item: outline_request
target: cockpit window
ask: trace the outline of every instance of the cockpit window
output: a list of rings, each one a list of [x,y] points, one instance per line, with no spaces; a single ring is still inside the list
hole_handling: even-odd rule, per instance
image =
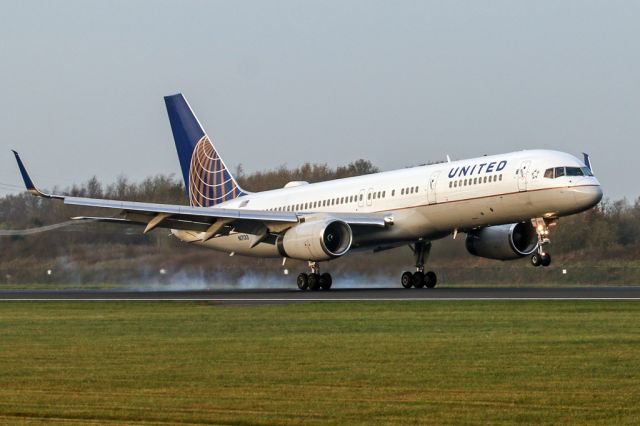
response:
[[[590,169],[586,167],[556,167],[545,170],[544,178],[556,178],[564,176],[593,176],[593,175]]]
[[[569,176],[582,176],[584,175],[582,169],[578,167],[566,167],[566,175]]]
[[[581,169],[583,172],[585,176],[593,176],[593,174],[591,170],[587,167],[582,167]]]

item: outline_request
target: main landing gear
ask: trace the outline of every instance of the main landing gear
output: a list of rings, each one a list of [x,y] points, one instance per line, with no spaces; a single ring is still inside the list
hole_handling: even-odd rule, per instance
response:
[[[416,272],[414,273],[407,271],[402,274],[401,279],[401,283],[404,288],[409,288],[413,287],[417,288],[421,288],[425,287],[430,288],[434,288],[437,283],[437,275],[432,271],[424,272],[425,261],[430,252],[431,246],[430,242],[419,241],[410,247],[414,253],[416,265]]]
[[[538,238],[538,247],[535,253],[531,257],[531,264],[536,267],[541,266],[548,267],[551,263],[551,255],[545,250],[545,246],[550,243],[549,234],[549,227],[553,226],[557,223],[554,221],[547,223],[544,218],[536,218],[532,219],[532,223],[535,228]]]
[[[320,274],[319,266],[317,262],[311,262],[310,260],[309,265],[311,269],[311,274],[302,273],[297,276],[297,285],[300,290],[308,290],[316,291],[321,289],[326,290],[330,290],[332,283],[332,276],[328,273],[324,273]]]

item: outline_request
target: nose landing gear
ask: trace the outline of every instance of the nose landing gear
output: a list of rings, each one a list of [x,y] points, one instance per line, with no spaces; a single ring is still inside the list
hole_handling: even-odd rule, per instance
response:
[[[434,288],[437,283],[437,275],[432,271],[424,272],[425,261],[428,257],[431,247],[431,242],[418,241],[414,245],[410,247],[414,253],[416,265],[416,272],[414,273],[407,271],[402,274],[401,279],[401,285],[405,288],[409,288],[413,287],[417,288],[421,288],[425,287],[430,288]]]
[[[531,264],[536,267],[541,266],[548,267],[551,263],[551,255],[545,250],[545,246],[550,243],[549,234],[549,227],[557,225],[555,221],[548,222],[543,218],[532,219],[532,223],[535,228],[538,238],[538,247],[536,252],[531,257]]]
[[[324,273],[320,274],[320,269],[318,263],[309,261],[309,265],[311,269],[311,274],[302,273],[297,276],[297,285],[300,290],[304,291],[308,289],[313,291],[317,291],[321,289],[328,290],[332,287],[332,276],[328,273]]]
[[[550,265],[551,261],[551,257],[549,253],[544,252],[542,253],[534,253],[531,257],[531,261],[532,265],[536,267],[540,266],[544,266],[546,267]]]

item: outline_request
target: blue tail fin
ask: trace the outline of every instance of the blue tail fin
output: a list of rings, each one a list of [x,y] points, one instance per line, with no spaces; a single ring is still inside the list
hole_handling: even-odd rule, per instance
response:
[[[164,98],[188,195],[192,206],[211,207],[246,194],[239,186],[221,158],[182,94],[176,94]]]

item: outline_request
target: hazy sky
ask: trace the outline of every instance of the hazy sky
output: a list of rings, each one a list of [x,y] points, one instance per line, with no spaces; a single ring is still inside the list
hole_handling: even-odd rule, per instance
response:
[[[169,1],[3,1],[0,19],[0,195],[22,184],[9,149],[19,149],[40,187],[65,186],[96,176],[111,182],[121,173],[136,181],[156,173],[180,173],[162,96],[183,91],[228,165],[242,164],[249,171],[310,162],[326,162],[333,166],[364,158],[387,170],[444,158],[446,154],[456,159],[533,148],[554,148],[575,154],[589,152],[607,197],[615,198],[640,196],[635,172],[640,154],[640,1],[412,1]]]

